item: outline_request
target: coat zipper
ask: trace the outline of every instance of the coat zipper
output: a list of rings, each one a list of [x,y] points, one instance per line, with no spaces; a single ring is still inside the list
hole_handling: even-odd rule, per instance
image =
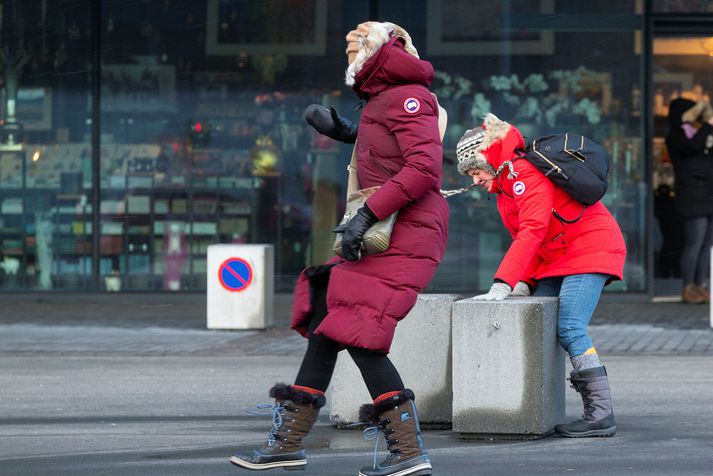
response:
[[[536,140],[534,140],[532,147],[533,151],[544,160],[551,166],[551,170],[546,173],[545,176],[549,176],[552,171],[557,171],[557,173],[562,175],[565,179],[569,180],[567,176],[560,167],[555,164],[551,161],[545,156],[536,149]]]
[[[584,136],[581,136],[581,141],[579,150],[573,151],[569,150],[567,146],[568,138],[568,132],[565,135],[565,141],[563,151],[571,157],[584,163],[585,159],[581,153],[583,146]]]

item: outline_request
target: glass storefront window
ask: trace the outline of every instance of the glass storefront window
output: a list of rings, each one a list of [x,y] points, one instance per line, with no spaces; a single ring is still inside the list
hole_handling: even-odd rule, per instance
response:
[[[426,1],[427,57],[437,69],[433,90],[449,113],[449,127],[444,144],[446,157],[452,163],[445,166],[447,184],[454,188],[465,181],[455,173],[455,144],[465,130],[479,125],[485,112],[492,112],[517,126],[527,139],[555,133],[578,132],[602,144],[611,154],[609,189],[603,200],[622,227],[628,250],[624,281],[610,286],[608,290],[645,291],[647,275],[647,202],[649,195],[642,138],[643,124],[641,117],[642,63],[637,50],[637,33],[643,23],[642,17],[635,15],[635,2],[597,1],[582,3],[548,1],[498,3],[483,9],[468,8],[467,2],[442,2]],[[511,240],[500,222],[495,203],[477,189],[466,196],[451,200],[450,246],[431,288],[440,290],[486,289]],[[600,12],[618,16],[620,26],[609,28]],[[571,15],[572,23],[562,15]]]
[[[101,90],[102,136],[101,198],[103,242],[101,263],[102,273],[117,277],[122,290],[200,290],[205,288],[206,250],[211,243],[267,243],[275,245],[277,291],[290,290],[297,274],[309,263],[328,259],[334,225],[340,213],[343,178],[341,172],[349,154],[348,148],[316,136],[301,119],[303,109],[312,102],[334,104],[348,115],[357,101],[351,97],[342,105],[343,36],[366,12],[329,26],[327,18],[340,19],[342,3],[311,0],[288,2],[222,1],[127,2],[106,0],[102,4],[102,86]]]
[[[713,38],[708,36],[696,36],[674,37],[668,36],[664,38],[655,38],[653,48],[653,102],[652,106],[653,118],[653,178],[651,186],[654,191],[654,207],[655,225],[658,237],[654,258],[655,278],[681,278],[680,264],[682,251],[684,247],[684,223],[676,209],[676,192],[674,168],[664,139],[669,132],[668,116],[670,103],[675,99],[681,97],[697,102],[702,101],[710,101],[710,96],[713,91]]]
[[[653,11],[659,13],[713,13],[713,1],[709,0],[653,0]]]
[[[577,131],[603,144],[612,154],[609,191],[605,200],[623,228],[629,252],[625,281],[614,286],[618,290],[638,292],[646,290],[646,244],[648,185],[643,148],[641,44],[637,37],[644,19],[636,14],[640,1],[597,0],[585,3],[554,0],[495,2],[473,6],[473,2],[429,0],[361,2],[314,0],[267,2],[252,0],[148,0],[137,2],[102,0],[97,26],[90,19],[88,1],[29,0],[16,7],[34,15],[23,35],[33,46],[17,91],[16,118],[25,124],[21,153],[3,148],[0,164],[1,289],[94,289],[110,291],[200,291],[205,288],[206,250],[211,243],[267,243],[275,245],[277,292],[289,292],[300,269],[331,258],[332,229],[343,213],[346,171],[352,147],[315,134],[302,120],[302,111],[310,102],[334,106],[353,121],[359,118],[357,97],[344,84],[344,34],[369,17],[392,21],[408,29],[422,57],[437,69],[433,88],[450,119],[445,141],[444,188],[457,188],[468,182],[455,171],[455,144],[466,129],[479,125],[482,113],[493,112],[518,126],[529,137],[566,131]],[[510,240],[495,209],[495,202],[476,190],[452,199],[448,250],[429,292],[485,290]],[[89,31],[100,31],[99,136],[99,203],[92,203],[91,59]],[[98,281],[92,277],[92,207],[99,209]],[[10,6],[3,10],[2,45],[18,41]],[[8,75],[3,73],[3,143],[8,141]]]
[[[91,191],[90,98],[91,34],[89,1],[62,2],[42,0],[0,3],[0,48],[2,52],[0,111],[2,122],[0,126],[0,290],[73,290],[90,288],[92,264]]]

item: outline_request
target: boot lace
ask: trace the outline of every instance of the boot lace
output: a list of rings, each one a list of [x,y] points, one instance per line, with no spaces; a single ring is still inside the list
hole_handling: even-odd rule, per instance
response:
[[[383,431],[387,444],[387,446],[390,452],[386,459],[388,460],[394,454],[399,452],[399,450],[391,450],[391,446],[399,441],[397,440],[392,440],[387,437],[393,430],[389,431],[386,427],[391,421],[387,419],[379,422],[379,424],[373,426],[369,426],[363,430],[363,435],[366,440],[375,440],[373,456],[373,468],[377,469],[378,449],[380,440],[379,436]],[[347,425],[347,427],[368,425],[370,423],[364,422],[358,422],[353,424]]]
[[[593,400],[589,394],[583,392],[584,383],[580,380],[569,378],[571,388],[572,388],[581,395],[583,402],[583,412],[581,416],[581,420],[588,421],[593,421],[592,415],[594,411],[592,407]]]
[[[259,416],[272,416],[272,428],[268,436],[267,444],[271,447],[275,444],[277,433],[283,424],[283,416],[285,408],[282,404],[276,402],[273,404],[263,404],[255,406],[258,409],[268,409],[268,411],[264,412],[247,411],[247,413]]]

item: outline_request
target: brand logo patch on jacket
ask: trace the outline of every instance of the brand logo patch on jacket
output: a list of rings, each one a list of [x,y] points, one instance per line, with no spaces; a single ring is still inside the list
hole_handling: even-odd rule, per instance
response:
[[[514,194],[519,196],[523,194],[523,192],[524,194],[526,187],[523,181],[518,181],[513,184],[513,192]]]
[[[403,106],[405,111],[412,114],[418,112],[420,109],[420,103],[416,98],[410,97],[404,101]]]
[[[400,416],[401,421],[404,422],[410,420],[411,416],[409,412],[402,412]]]

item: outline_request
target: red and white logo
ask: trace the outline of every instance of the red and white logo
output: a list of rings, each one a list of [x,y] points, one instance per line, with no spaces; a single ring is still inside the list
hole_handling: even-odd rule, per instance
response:
[[[522,181],[518,181],[513,184],[513,190],[514,194],[519,196],[523,194],[524,193],[526,188],[524,183]]]
[[[405,111],[412,114],[418,112],[420,109],[420,103],[416,98],[410,97],[405,100],[403,106]]]

